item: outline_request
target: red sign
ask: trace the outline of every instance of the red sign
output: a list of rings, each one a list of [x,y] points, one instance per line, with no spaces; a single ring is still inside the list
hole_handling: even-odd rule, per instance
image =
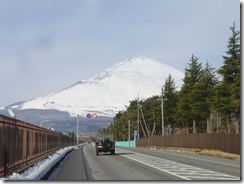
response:
[[[93,119],[96,119],[97,118],[97,114],[95,113],[93,113],[92,116]]]
[[[86,116],[87,119],[94,118],[92,119],[96,119],[97,118],[97,114],[96,113],[90,114],[92,113],[87,113]]]

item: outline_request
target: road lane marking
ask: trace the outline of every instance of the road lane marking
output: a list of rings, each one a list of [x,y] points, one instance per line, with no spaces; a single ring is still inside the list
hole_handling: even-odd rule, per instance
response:
[[[226,165],[234,167],[239,167],[240,169],[240,166],[231,164],[224,163],[210,160],[199,158],[197,158],[189,156],[176,154],[172,153],[168,153],[164,151],[157,151],[158,153],[162,153],[163,152],[165,154],[179,156],[183,157],[188,158],[199,160],[207,161],[208,162],[217,163],[222,165]]]
[[[135,161],[151,167],[161,171],[175,176],[185,180],[240,180],[240,178],[233,176],[221,173],[208,170],[176,162],[160,158],[147,155],[135,152],[125,150],[117,148],[116,152],[117,154],[122,153],[132,153],[130,154],[121,154],[121,157],[122,156]]]

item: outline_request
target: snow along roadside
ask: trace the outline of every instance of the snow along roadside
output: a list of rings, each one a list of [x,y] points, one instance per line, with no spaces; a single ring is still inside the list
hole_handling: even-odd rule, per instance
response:
[[[43,177],[44,177],[47,172],[58,162],[69,152],[73,150],[76,147],[74,146],[69,146],[71,147],[66,147],[57,151],[57,152],[52,155],[50,155],[46,158],[38,162],[32,166],[30,167],[22,173],[21,174],[17,173],[14,173],[4,178],[0,178],[0,180],[39,180]]]

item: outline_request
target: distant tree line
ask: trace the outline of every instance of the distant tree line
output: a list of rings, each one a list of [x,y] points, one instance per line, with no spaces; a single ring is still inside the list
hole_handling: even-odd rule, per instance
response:
[[[131,129],[130,134],[133,139],[133,130],[138,130],[138,125],[140,126],[139,133],[139,137],[146,137],[154,135],[162,135],[162,118],[161,99],[163,99],[164,135],[177,134],[198,133],[239,133],[240,119],[240,32],[236,30],[235,22],[230,28],[232,34],[227,45],[227,50],[223,58],[223,66],[216,70],[207,62],[204,67],[196,55],[192,55],[185,69],[185,74],[183,80],[183,84],[180,90],[177,92],[173,77],[170,74],[163,85],[161,96],[154,96],[147,99],[130,101],[130,105],[123,111],[116,114],[112,123],[106,128],[100,130],[100,133],[112,133],[117,140],[127,140],[128,136],[128,121],[130,121]],[[139,115],[139,124],[138,121],[138,113]]]

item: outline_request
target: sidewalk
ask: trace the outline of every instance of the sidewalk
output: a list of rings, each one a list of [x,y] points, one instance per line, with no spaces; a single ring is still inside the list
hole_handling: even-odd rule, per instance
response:
[[[67,156],[69,157],[65,162],[63,167],[58,177],[57,176],[57,181],[80,181],[89,180],[90,176],[89,176],[87,168],[88,168],[84,157],[83,154],[83,148],[85,147],[83,147],[79,149],[75,149]]]

